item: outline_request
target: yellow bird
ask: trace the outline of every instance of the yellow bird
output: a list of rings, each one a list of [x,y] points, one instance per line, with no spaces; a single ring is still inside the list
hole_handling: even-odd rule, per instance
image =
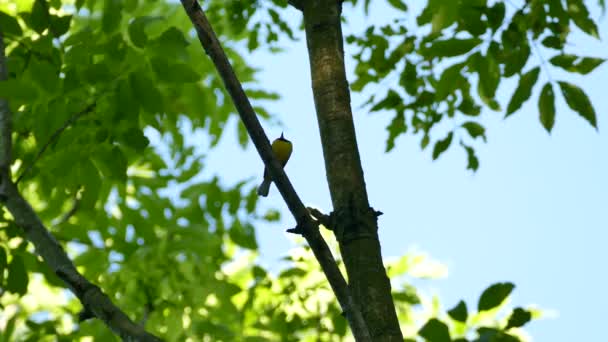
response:
[[[282,132],[280,137],[272,142],[272,149],[276,158],[278,159],[282,167],[284,167],[289,159],[292,152],[292,144],[289,140],[285,139]],[[267,169],[265,167],[264,173],[264,177],[263,181],[259,187],[257,191],[258,195],[265,197],[268,196],[269,191],[272,180],[270,175]]]

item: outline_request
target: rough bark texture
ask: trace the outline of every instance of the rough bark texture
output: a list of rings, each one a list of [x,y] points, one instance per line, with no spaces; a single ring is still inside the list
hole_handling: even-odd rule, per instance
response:
[[[335,224],[333,228],[336,234],[347,271],[351,292],[360,307],[374,341],[403,341],[391,294],[390,283],[383,265],[377,231],[376,213],[370,207],[367,195],[356,139],[344,62],[343,40],[340,21],[341,9],[341,2],[337,0],[309,0],[304,2],[303,9],[315,105],[322,142],[327,176],[334,209]]]
[[[297,223],[297,227],[289,231],[302,235],[306,239],[326,276],[342,308],[357,341],[371,341],[370,335],[361,312],[355,303],[349,291],[347,284],[318,228],[318,224],[313,221],[286,175],[281,165],[274,155],[271,148],[270,143],[243,89],[210,24],[200,6],[196,0],[180,0],[194,26],[202,46],[213,62],[224,83],[247,130],[266,167]]]

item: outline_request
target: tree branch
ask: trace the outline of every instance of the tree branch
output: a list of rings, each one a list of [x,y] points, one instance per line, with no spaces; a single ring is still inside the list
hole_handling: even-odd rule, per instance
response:
[[[303,1],[307,1],[305,0],[288,0],[288,4],[301,11],[303,10]]]
[[[59,128],[54,132],[46,143],[42,147],[34,158],[21,173],[15,182],[15,184],[18,184],[28,172],[32,169],[35,164],[41,157],[48,147],[57,141],[62,133],[70,126],[75,122],[81,117],[89,113],[95,109],[96,103],[94,102],[87,106],[79,112],[73,115]]]
[[[197,0],[180,0],[197,32],[199,40],[216,67],[252,140],[271,176],[297,223],[302,235],[306,239],[326,276],[346,316],[353,333],[357,341],[371,341],[367,327],[359,309],[354,303],[345,280],[338,267],[326,243],[321,236],[317,225],[312,219],[298,196],[280,164],[273,154],[269,141],[261,125],[216,36]]]
[[[21,195],[10,177],[11,151],[11,115],[8,103],[5,99],[0,99],[0,201],[8,210],[14,218],[16,225],[22,228],[27,239],[35,246],[37,254],[41,256],[47,264],[66,284],[79,299],[84,307],[84,312],[88,312],[100,319],[112,330],[124,340],[133,341],[160,341],[160,339],[148,333],[141,327],[130,320],[128,316],[112,303],[108,296],[103,293],[100,288],[91,283],[79,273],[61,246],[49,232],[28,202]],[[3,42],[3,34],[0,29],[0,81],[7,80],[6,59]]]
[[[322,144],[326,171],[333,207],[332,218],[333,230],[338,241],[354,299],[360,306],[371,335],[374,341],[404,341],[392,298],[390,282],[384,270],[378,233],[377,212],[370,207],[357,143],[349,89],[344,62],[343,35],[341,29],[342,2],[326,0],[306,0],[302,4],[315,106]]]

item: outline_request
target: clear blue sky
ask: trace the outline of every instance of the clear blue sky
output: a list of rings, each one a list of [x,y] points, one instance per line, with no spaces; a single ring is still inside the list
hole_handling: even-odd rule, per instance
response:
[[[536,101],[527,104],[511,118],[503,120],[503,113],[484,111],[481,122],[487,127],[488,144],[477,144],[481,167],[475,175],[465,169],[466,157],[460,148],[454,146],[437,161],[432,163],[430,153],[419,149],[419,138],[410,136],[400,137],[393,152],[385,154],[386,126],[393,115],[386,113],[371,114],[355,108],[366,99],[355,92],[352,97],[357,134],[371,205],[385,214],[380,218],[380,236],[384,257],[399,256],[414,247],[449,265],[449,275],[446,279],[423,282],[422,288],[438,294],[448,308],[464,297],[473,308],[480,292],[492,282],[511,281],[517,285],[512,301],[514,305],[535,304],[558,312],[558,317],[534,322],[527,329],[537,341],[596,341],[605,334],[604,327],[608,309],[606,261],[608,257],[608,133],[606,82],[608,78],[608,66],[603,65],[591,75],[583,78],[552,71],[552,77],[582,85],[594,104],[598,115],[599,133],[569,109],[560,97],[557,104],[557,119],[552,135],[547,134],[538,121]],[[304,38],[297,42],[287,44],[288,50],[281,54],[256,53],[245,58],[264,70],[259,74],[261,87],[278,91],[282,96],[281,100],[269,106],[285,125],[285,133],[295,144],[294,153],[286,170],[304,202],[330,212],[331,208],[311,90],[308,60]],[[208,156],[205,174],[223,174],[223,182],[230,184],[247,177],[261,177],[262,164],[254,149],[241,150],[237,147],[233,122],[217,150]],[[266,201],[269,207],[281,208],[285,215],[279,225],[259,226],[257,231],[263,263],[273,266],[289,249],[291,239],[281,231],[294,225],[275,187]],[[568,52],[607,58],[607,44],[574,34]],[[346,13],[353,27],[360,27],[373,21],[346,7]],[[513,89],[512,84],[499,89],[498,98],[505,107]],[[385,19],[392,14],[385,6],[373,8],[372,17]],[[600,34],[606,39],[608,27],[605,19],[600,22]],[[281,127],[266,127],[271,137],[280,134]],[[354,63],[347,57],[347,69],[352,71]],[[296,12],[289,10],[292,20],[299,20]]]

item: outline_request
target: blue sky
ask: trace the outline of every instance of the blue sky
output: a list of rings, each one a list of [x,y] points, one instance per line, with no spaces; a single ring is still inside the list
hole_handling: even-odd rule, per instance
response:
[[[450,307],[463,297],[473,308],[481,291],[490,284],[499,281],[513,281],[516,285],[512,300],[513,305],[534,305],[558,311],[558,317],[533,322],[528,329],[536,341],[593,341],[604,335],[604,323],[608,313],[608,279],[605,262],[608,258],[608,179],[608,133],[606,85],[608,67],[603,65],[585,78],[552,71],[551,77],[581,85],[593,102],[598,116],[599,132],[572,112],[558,94],[556,125],[549,136],[539,124],[536,103],[538,88],[531,101],[509,119],[503,120],[504,114],[484,110],[481,121],[487,129],[488,144],[476,144],[481,166],[476,174],[466,170],[466,155],[455,145],[433,163],[429,152],[419,150],[419,137],[401,136],[394,151],[385,155],[386,126],[392,117],[389,113],[370,114],[356,108],[367,98],[353,92],[352,99],[357,136],[371,205],[385,214],[379,220],[382,249],[385,257],[402,255],[413,248],[424,251],[448,265],[449,275],[446,279],[421,282],[421,287],[440,296],[445,306]],[[286,170],[304,203],[329,212],[331,207],[310,83],[310,75],[305,40],[286,44],[287,51],[281,54],[256,53],[245,58],[263,70],[259,75],[261,88],[279,91],[283,99],[268,106],[283,121],[285,133],[295,144],[294,152]],[[207,160],[206,172],[223,174],[223,182],[229,184],[247,177],[261,178],[263,166],[255,150],[251,148],[244,151],[237,147],[234,125],[228,125],[229,132]],[[288,251],[291,239],[281,231],[294,223],[274,186],[264,204],[282,209],[284,215],[280,224],[259,226],[257,231],[263,263],[272,266]],[[606,44],[575,33],[567,50],[573,53],[607,58]],[[345,9],[351,24],[344,32],[358,31],[378,17],[384,20],[393,13],[383,5],[372,8],[372,17],[364,18],[359,10]],[[497,97],[505,108],[514,88],[512,83],[499,89]],[[606,20],[600,20],[600,35],[606,38],[608,27]],[[282,128],[266,127],[271,138],[280,135]],[[290,20],[298,20],[298,13],[289,9]],[[354,63],[347,57],[347,70],[352,71]],[[554,54],[546,51],[545,58],[549,58]],[[539,84],[546,80],[542,72]]]

